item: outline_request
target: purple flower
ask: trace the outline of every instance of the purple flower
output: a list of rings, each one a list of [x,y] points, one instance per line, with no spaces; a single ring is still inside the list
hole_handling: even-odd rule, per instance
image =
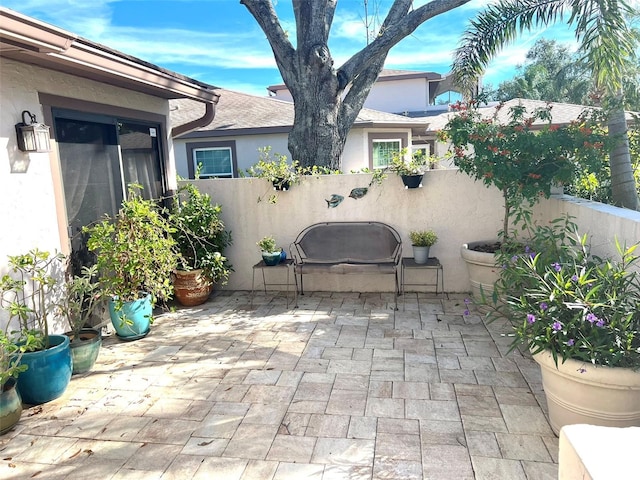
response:
[[[605,323],[604,320],[600,319],[598,319],[597,323],[596,321],[596,326],[599,327],[603,327]]]
[[[464,301],[465,305],[469,305],[471,302],[469,298],[465,298]]]
[[[574,346],[575,342],[576,341],[572,338],[570,339],[566,342],[567,346]]]
[[[593,324],[595,322],[599,320],[597,316],[595,314],[591,313],[589,313],[588,315],[587,313],[586,319],[589,323]]]
[[[529,254],[530,259],[534,259],[536,255],[536,252],[532,251]]]
[[[552,264],[553,267],[556,272],[560,272],[562,267],[561,266],[558,262],[556,262]]]
[[[543,311],[547,310],[548,306],[549,305],[545,302],[541,302],[540,305],[540,309]]]
[[[573,282],[577,282],[578,280],[578,276],[574,274],[571,278],[571,279]]]
[[[527,244],[527,246],[525,246],[525,253],[529,253],[530,252],[530,248]]]
[[[581,373],[585,373],[588,371],[584,368],[581,368],[577,370],[579,371],[577,372]]]
[[[518,256],[517,255],[513,255],[511,259],[512,263],[514,263],[518,260]]]
[[[466,316],[470,315],[470,311],[467,309],[462,313]]]
[[[530,325],[531,324],[535,323],[536,319],[535,315],[531,314],[527,314],[527,321]]]
[[[561,322],[557,321],[555,321],[552,325],[552,329],[557,332],[558,331],[562,329],[562,325]]]

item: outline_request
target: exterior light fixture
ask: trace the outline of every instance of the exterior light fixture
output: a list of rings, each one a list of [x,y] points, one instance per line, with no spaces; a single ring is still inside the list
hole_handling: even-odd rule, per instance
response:
[[[35,115],[26,110],[22,112],[22,118],[23,122],[15,125],[17,137],[18,147],[22,152],[50,152],[50,146],[49,126],[37,122],[36,115]]]

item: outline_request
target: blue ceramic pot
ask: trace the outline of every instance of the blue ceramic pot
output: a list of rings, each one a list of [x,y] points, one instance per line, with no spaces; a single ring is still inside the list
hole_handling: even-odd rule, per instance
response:
[[[267,266],[274,266],[278,264],[281,260],[281,253],[280,251],[272,252],[267,252],[263,251],[262,253],[262,257],[264,261]]]
[[[0,385],[0,435],[4,434],[13,428],[13,427],[20,419],[22,411],[22,402],[16,387],[16,378],[10,378],[4,385]]]
[[[110,318],[118,336],[122,339],[127,340],[134,340],[146,336],[150,329],[150,324],[152,316],[151,294],[147,294],[146,296],[137,300],[130,302],[124,302],[118,309],[118,304],[115,300],[110,300],[109,305]]]
[[[25,365],[29,368],[19,375],[17,385],[18,391],[24,403],[34,405],[45,403],[61,396],[66,389],[70,381],[72,373],[72,362],[69,338],[65,335],[49,335],[50,348],[46,350],[23,353],[20,364]]]
[[[84,373],[90,371],[97,359],[102,342],[101,339],[101,334],[99,330],[91,328],[85,328],[80,331],[79,338],[74,338],[70,344],[71,354],[73,362],[73,374]]]

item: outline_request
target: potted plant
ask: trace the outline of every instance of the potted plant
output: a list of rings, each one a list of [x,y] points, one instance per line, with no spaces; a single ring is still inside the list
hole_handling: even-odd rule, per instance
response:
[[[267,266],[275,266],[281,261],[282,257],[282,249],[277,249],[275,239],[271,236],[266,236],[261,239],[257,244],[261,251],[262,257],[264,261]]]
[[[637,245],[627,248],[616,242],[618,259],[600,258],[590,253],[586,235],[580,236],[570,218],[557,220],[549,226],[535,228],[531,242],[505,262],[505,282],[496,285],[507,301],[497,307],[492,316],[511,320],[513,341],[511,349],[523,346],[531,352],[535,361],[540,364],[551,426],[557,434],[563,425],[581,423],[619,427],[640,425],[640,279],[637,268]]]
[[[109,305],[110,317],[118,337],[124,340],[133,340],[144,337],[148,334],[152,320],[153,307],[160,301],[167,301],[172,295],[171,275],[177,265],[178,256],[175,250],[175,242],[171,234],[172,228],[162,214],[158,204],[153,200],[144,199],[141,195],[141,185],[131,185],[118,213],[112,218],[108,217],[92,226],[84,227],[83,231],[89,234],[87,245],[89,250],[96,253],[100,284],[104,294],[110,296]]]
[[[459,170],[489,187],[494,186],[502,192],[504,204],[503,227],[497,238],[466,243],[461,247],[461,254],[467,265],[474,297],[479,298],[483,295],[492,296],[493,285],[499,276],[500,268],[496,267],[495,254],[504,244],[508,244],[513,234],[509,224],[510,218],[527,217],[529,208],[543,197],[548,198],[554,185],[571,182],[575,171],[599,162],[607,141],[606,132],[598,126],[595,117],[586,115],[567,126],[561,127],[551,124],[551,107],[540,108],[530,113],[522,106],[512,107],[508,113],[508,121],[501,123],[497,118],[503,104],[496,107],[491,117],[483,116],[478,109],[484,98],[480,98],[466,104],[458,102],[452,107],[455,113],[438,136],[440,141],[449,142],[455,164]]]
[[[175,241],[176,247],[179,253],[178,267],[174,273],[174,292],[177,299],[182,305],[192,306],[204,303],[212,292],[215,283],[222,285],[226,283],[232,268],[224,254],[224,250],[232,243],[231,233],[225,230],[221,217],[221,206],[212,204],[209,194],[202,194],[194,184],[186,184],[180,188],[169,218],[173,231],[171,235]]]
[[[20,363],[22,355],[19,348],[4,331],[0,330],[0,436],[12,429],[15,424],[19,421],[22,411],[22,401],[16,387],[17,376],[28,368]]]
[[[60,253],[53,255],[46,251],[34,249],[25,254],[7,257],[10,273],[4,275],[0,281],[0,307],[5,309],[9,314],[9,326],[17,322],[19,329],[11,332],[11,340],[22,355],[19,365],[26,366],[20,377],[17,387],[22,400],[28,404],[41,404],[57,398],[63,394],[69,383],[72,372],[72,362],[68,337],[64,335],[50,334],[48,321],[54,313],[62,277],[63,257]]]
[[[102,342],[100,330],[91,327],[90,321],[93,315],[102,304],[102,292],[97,277],[97,264],[90,267],[83,266],[80,275],[69,274],[64,285],[62,294],[57,306],[57,313],[67,320],[70,330],[65,333],[69,338],[73,367],[73,374],[84,373],[91,370],[97,359]]]
[[[424,173],[428,168],[429,164],[429,158],[420,150],[416,151],[409,157],[407,147],[398,152],[394,153],[390,161],[389,169],[401,177],[406,188],[415,188],[422,187],[422,181]]]
[[[278,153],[271,153],[271,146],[258,148],[259,154],[259,161],[255,164],[247,169],[247,175],[254,177],[263,178],[271,182],[274,190],[287,191],[293,185],[300,182],[303,171],[296,160],[289,163],[286,156]]]
[[[432,230],[420,230],[416,231],[411,231],[409,234],[413,249],[414,259],[417,264],[426,264],[429,256],[430,247],[436,243],[438,239],[437,234]]]

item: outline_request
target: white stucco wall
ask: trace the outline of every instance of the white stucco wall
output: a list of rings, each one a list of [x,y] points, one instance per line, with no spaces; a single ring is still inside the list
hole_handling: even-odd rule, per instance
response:
[[[415,111],[426,110],[429,104],[428,99],[428,84],[425,79],[421,78],[409,79],[386,81],[379,81],[375,83],[364,105],[367,108],[387,112],[398,113],[402,113],[406,111]]]
[[[273,235],[279,246],[287,248],[301,230],[314,223],[325,221],[371,220],[384,222],[396,228],[403,238],[403,256],[412,256],[411,246],[408,236],[410,230],[432,228],[439,234],[439,240],[430,253],[438,257],[444,266],[445,289],[450,292],[469,292],[466,268],[460,257],[459,250],[462,243],[481,238],[494,238],[499,229],[502,215],[502,199],[497,189],[489,189],[454,170],[436,170],[427,172],[421,189],[407,190],[403,186],[400,178],[392,174],[380,185],[374,185],[363,198],[356,200],[348,197],[352,188],[368,186],[371,174],[332,175],[306,178],[286,192],[278,192],[278,202],[272,205],[265,198],[274,193],[269,183],[261,179],[232,179],[202,180],[194,182],[201,190],[211,194],[214,202],[222,204],[222,217],[227,228],[232,231],[234,242],[226,253],[235,269],[226,288],[246,290],[251,288],[252,266],[261,259],[256,242],[265,235]],[[393,291],[393,285],[389,278],[373,276],[328,275],[305,278],[305,289],[331,291]],[[343,195],[344,200],[337,208],[328,208],[326,201],[333,194]]]
[[[7,255],[22,254],[33,248],[52,251],[66,251],[66,246],[62,244],[59,233],[59,223],[66,229],[64,211],[56,211],[54,179],[59,173],[56,145],[52,140],[52,153],[24,153],[18,149],[14,125],[22,121],[20,112],[27,110],[36,115],[39,122],[44,122],[43,111],[38,98],[38,93],[45,93],[143,111],[168,116],[169,108],[168,101],[116,87],[6,59],[0,57],[0,192],[2,203],[0,210],[0,275],[7,273]],[[175,168],[170,157],[168,175],[175,183]],[[168,134],[164,140],[171,151],[171,139]],[[3,327],[3,317],[4,313],[0,311],[0,327]]]

